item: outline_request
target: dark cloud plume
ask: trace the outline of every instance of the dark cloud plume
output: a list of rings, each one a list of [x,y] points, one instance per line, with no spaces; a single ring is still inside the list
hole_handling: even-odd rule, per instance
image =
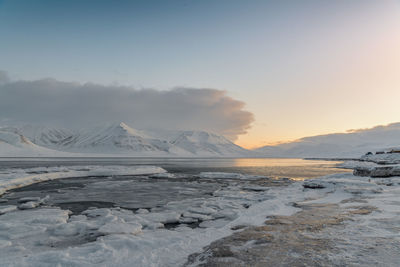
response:
[[[15,121],[17,122],[67,127],[83,127],[97,125],[104,123],[124,121],[135,128],[144,129],[148,128],[206,130],[222,134],[233,139],[238,135],[245,133],[253,120],[253,114],[244,110],[244,103],[227,96],[225,91],[210,89],[178,88],[167,91],[159,91],[151,89],[136,90],[130,87],[112,86],[106,86],[89,83],[83,84],[68,82],[62,82],[52,79],[45,79],[33,81],[10,81],[4,73],[0,73],[0,120]]]

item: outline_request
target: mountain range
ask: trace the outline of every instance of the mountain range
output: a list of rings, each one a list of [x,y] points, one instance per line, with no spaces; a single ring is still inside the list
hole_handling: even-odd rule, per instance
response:
[[[368,152],[372,152],[380,150],[389,150],[393,148],[400,147],[400,123],[392,123],[392,124],[365,129],[351,130],[345,133],[338,133],[306,137],[295,141],[272,146],[266,146],[256,149],[255,152],[266,157],[282,157],[305,158],[309,157],[328,158],[344,158],[359,157]]]
[[[245,149],[235,144],[223,136],[205,131],[181,131],[153,129],[149,130],[137,130],[122,122],[85,129],[74,130],[33,125],[27,125],[7,127],[0,127],[0,157],[8,157],[55,156],[64,157],[99,156],[154,157],[262,157],[305,158],[309,157],[326,158],[351,158],[358,157],[370,151],[387,150],[400,147],[400,123],[395,123],[384,126],[379,126],[368,129],[354,130],[343,133],[338,133],[306,137],[295,141],[272,146],[266,146],[252,150]]]
[[[173,131],[161,130],[143,131],[132,128],[123,122],[112,124],[74,131],[75,130],[28,125],[8,127],[0,127],[0,156],[86,156],[103,156],[107,155],[114,156],[158,156],[162,157],[166,156],[185,157],[236,157],[250,155],[253,153],[235,144],[223,136],[204,131]]]

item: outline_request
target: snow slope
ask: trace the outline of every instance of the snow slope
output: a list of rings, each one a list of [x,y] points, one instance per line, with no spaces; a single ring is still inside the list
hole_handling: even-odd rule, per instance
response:
[[[307,137],[301,139],[296,141],[273,146],[266,146],[254,150],[262,156],[273,157],[323,157],[327,158],[332,157],[358,157],[370,151],[375,151],[380,150],[383,148],[388,149],[400,146],[400,123],[394,123],[386,126],[378,126],[373,128],[351,131],[347,133],[340,133]]]
[[[4,131],[0,131],[0,157],[25,157],[48,156],[68,156],[70,153],[65,153],[53,150],[43,147],[37,145],[31,142],[29,139],[22,135],[16,133]]]
[[[124,123],[118,123],[105,126],[82,130],[77,138],[67,146],[61,147],[63,149],[74,152],[87,153],[102,153],[106,154],[110,153],[115,154],[160,155],[158,156],[176,155],[184,151],[180,151],[166,141],[153,138],[140,131],[137,130],[130,127]]]
[[[20,125],[22,126],[4,127],[0,128],[0,130],[5,131],[13,132],[17,134],[21,134],[27,138],[33,143],[37,145],[55,149],[59,148],[61,146],[67,145],[73,139],[77,137],[75,132],[67,129],[59,128],[54,128],[41,125]]]
[[[178,131],[176,135],[170,142],[174,145],[195,155],[204,156],[237,156],[251,154],[247,150],[233,143],[224,137],[216,134],[210,133],[203,131]]]

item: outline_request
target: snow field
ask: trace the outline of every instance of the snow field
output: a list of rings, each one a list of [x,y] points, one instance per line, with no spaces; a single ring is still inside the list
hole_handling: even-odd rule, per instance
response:
[[[53,266],[58,264],[72,266],[133,266],[181,266],[190,254],[199,251],[209,243],[232,233],[231,227],[238,225],[258,225],[263,223],[267,215],[277,214],[290,214],[296,211],[283,197],[282,190],[297,191],[301,185],[290,186],[286,188],[265,188],[255,191],[235,185],[215,191],[212,198],[199,198],[170,202],[162,208],[142,209],[135,211],[118,208],[95,208],[87,210],[78,215],[72,215],[70,211],[43,205],[37,208],[19,210],[15,207],[2,209],[5,214],[1,215],[0,226],[0,266]],[[34,200],[26,197],[20,202],[27,203]],[[290,194],[290,200],[297,200],[298,195]],[[235,178],[247,179],[245,175],[239,176]]]

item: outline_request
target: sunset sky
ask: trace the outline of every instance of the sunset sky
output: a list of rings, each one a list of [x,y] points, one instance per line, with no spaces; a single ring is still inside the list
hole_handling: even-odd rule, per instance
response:
[[[7,72],[11,81],[51,78],[58,81],[101,84],[112,90],[121,86],[138,89],[149,88],[164,91],[174,88],[207,88],[226,91],[226,96],[210,91],[201,91],[229,104],[217,114],[236,112],[241,100],[244,104],[243,110],[253,113],[254,119],[244,118],[251,127],[236,140],[237,144],[250,148],[278,142],[292,140],[306,136],[344,131],[400,121],[400,0],[351,0],[325,1],[321,0],[245,1],[193,1],[114,1],[0,0],[0,70]],[[177,91],[186,97],[191,90]],[[197,93],[189,93],[194,98],[199,97]],[[248,128],[244,122],[240,127]]]

